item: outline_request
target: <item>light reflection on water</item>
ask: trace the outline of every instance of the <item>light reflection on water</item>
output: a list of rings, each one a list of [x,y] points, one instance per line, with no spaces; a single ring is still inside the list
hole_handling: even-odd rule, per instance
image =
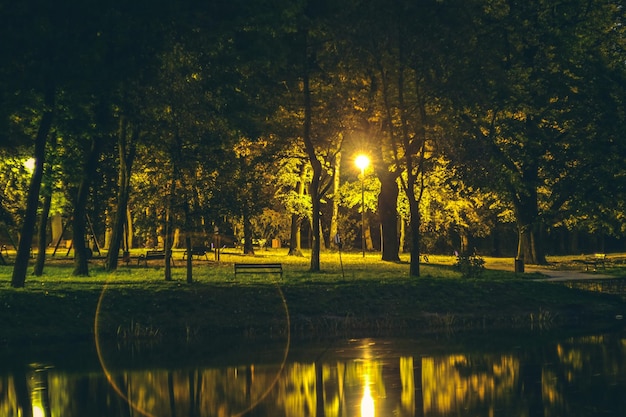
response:
[[[188,352],[179,351],[181,362],[172,357],[160,364],[152,359],[147,365],[135,351],[113,352],[109,357],[111,377],[124,396],[117,394],[93,356],[81,365],[79,359],[62,361],[54,359],[36,364],[0,368],[0,416],[67,417],[97,416],[118,417],[144,416],[167,417],[253,416],[266,417],[337,417],[552,416],[623,416],[626,404],[626,337],[619,333],[551,339],[547,342],[520,344],[512,340],[498,347],[486,342],[480,346],[452,343],[445,339],[435,342],[382,339],[361,339],[313,345],[294,349],[282,368],[280,349],[268,349],[268,355],[259,354],[263,349],[257,345],[253,361],[240,354],[198,359],[199,366],[191,366]],[[66,347],[68,353],[78,355],[73,347]]]

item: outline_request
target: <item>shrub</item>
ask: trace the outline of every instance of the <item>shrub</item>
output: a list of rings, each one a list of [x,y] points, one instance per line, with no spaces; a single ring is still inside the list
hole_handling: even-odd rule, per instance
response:
[[[473,278],[478,277],[482,274],[485,269],[485,262],[483,258],[474,253],[470,254],[464,254],[459,256],[455,265],[455,266],[460,272],[464,278]]]

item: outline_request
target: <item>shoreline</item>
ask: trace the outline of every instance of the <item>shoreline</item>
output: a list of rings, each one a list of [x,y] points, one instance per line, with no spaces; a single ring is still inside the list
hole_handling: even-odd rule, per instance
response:
[[[98,333],[108,340],[128,341],[172,338],[190,342],[228,334],[242,335],[246,337],[283,337],[288,331],[295,338],[393,334],[398,335],[480,329],[584,327],[594,326],[599,329],[621,324],[618,318],[626,315],[626,302],[618,296],[570,288],[564,284],[523,280],[495,282],[485,280],[448,280],[421,278],[413,281],[320,283],[273,284],[197,283],[183,285],[179,282],[152,284],[150,288],[116,285],[100,290],[72,285],[54,289],[18,290],[0,290],[0,322],[3,328],[0,345],[4,346],[64,340],[85,340],[94,337],[94,325],[98,316]]]

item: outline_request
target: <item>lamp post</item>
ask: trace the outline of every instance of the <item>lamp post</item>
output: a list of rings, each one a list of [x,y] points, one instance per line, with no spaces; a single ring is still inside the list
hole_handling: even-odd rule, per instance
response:
[[[356,157],[355,162],[356,166],[361,169],[361,230],[362,256],[365,257],[365,238],[364,234],[365,228],[365,218],[364,195],[364,173],[365,169],[369,166],[370,160],[366,155],[361,154]]]

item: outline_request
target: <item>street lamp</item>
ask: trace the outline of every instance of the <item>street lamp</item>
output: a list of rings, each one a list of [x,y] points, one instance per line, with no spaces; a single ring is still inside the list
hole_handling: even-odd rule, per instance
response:
[[[369,166],[370,162],[369,157],[363,154],[361,154],[356,157],[355,162],[356,166],[361,170],[361,226],[362,254],[365,258],[365,238],[364,234],[365,226],[364,227],[365,221],[364,192],[364,173],[365,169]]]

